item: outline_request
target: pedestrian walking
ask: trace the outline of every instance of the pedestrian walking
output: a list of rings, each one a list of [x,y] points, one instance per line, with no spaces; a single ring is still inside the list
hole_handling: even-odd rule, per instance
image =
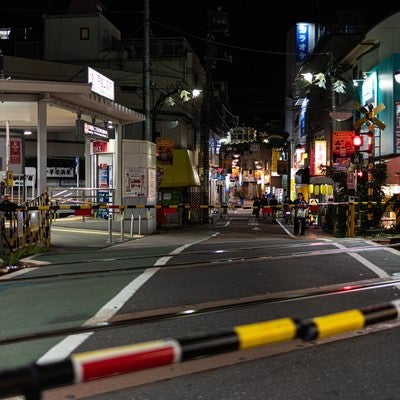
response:
[[[308,208],[306,201],[304,199],[303,193],[299,192],[298,191],[297,197],[294,201],[294,208],[295,212],[294,221],[294,235],[298,235],[300,233],[301,237],[305,235],[306,225],[306,220],[307,216]]]

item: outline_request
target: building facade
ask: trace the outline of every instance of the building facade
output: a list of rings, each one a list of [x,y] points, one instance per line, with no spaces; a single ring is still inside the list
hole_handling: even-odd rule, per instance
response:
[[[387,185],[384,189],[386,194],[390,196],[400,191],[398,134],[396,109],[400,93],[398,85],[395,80],[395,73],[399,67],[399,45],[394,39],[396,30],[392,27],[398,26],[400,14],[394,14],[368,30],[356,17],[335,25],[324,25],[312,23],[299,23],[290,30],[287,37],[286,104],[285,129],[289,132],[292,145],[291,179],[293,188],[312,189],[316,184],[320,195],[323,191],[329,195],[325,197],[333,198],[332,181],[324,177],[323,166],[327,166],[354,175],[352,165],[356,162],[367,165],[373,156],[374,162],[386,162],[388,174]],[[360,160],[354,160],[355,150],[352,139],[357,133],[366,138],[358,156]],[[372,137],[372,144],[368,144],[368,137]],[[307,80],[307,73],[311,79]]]

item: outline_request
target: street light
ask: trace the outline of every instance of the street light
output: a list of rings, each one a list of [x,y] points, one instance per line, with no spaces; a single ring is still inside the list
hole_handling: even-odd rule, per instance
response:
[[[191,92],[182,88],[179,84],[176,85],[168,85],[166,93],[162,92],[159,97],[152,110],[151,116],[152,126],[152,141],[154,142],[156,138],[157,122],[158,116],[162,108],[166,104],[172,106],[176,105],[176,101],[174,100],[172,96],[179,93],[179,96],[182,102],[184,103],[188,102],[197,97],[201,94],[201,89],[193,89]]]

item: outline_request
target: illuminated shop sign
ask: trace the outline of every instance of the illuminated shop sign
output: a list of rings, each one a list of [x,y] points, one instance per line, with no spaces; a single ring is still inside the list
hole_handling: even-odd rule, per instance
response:
[[[88,83],[92,83],[92,91],[105,97],[113,101],[115,97],[114,94],[114,81],[101,74],[88,66]]]
[[[306,62],[309,54],[314,50],[315,44],[315,39],[316,33],[315,24],[311,23],[296,23],[296,62],[301,63]]]
[[[377,79],[377,74],[378,73],[374,72],[370,74],[367,77],[364,81],[362,88],[362,104],[364,104],[373,103],[376,107],[377,103],[377,88],[378,84]]]
[[[76,119],[76,125],[77,133],[88,137],[94,140],[104,140],[108,141],[109,139],[109,134],[108,130],[102,127],[92,124],[80,119]]]
[[[297,23],[296,26],[296,60],[299,62],[304,62],[306,59],[309,53],[309,24],[305,23]]]

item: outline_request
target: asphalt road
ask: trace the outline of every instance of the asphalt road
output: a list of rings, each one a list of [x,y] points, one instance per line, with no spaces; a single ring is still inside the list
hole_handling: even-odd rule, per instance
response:
[[[257,220],[243,212],[234,212],[214,225],[170,229],[151,236],[110,244],[99,240],[100,236],[72,227],[52,232],[53,250],[35,258],[51,265],[39,267],[1,281],[0,302],[10,305],[1,312],[7,323],[2,329],[0,368],[20,366],[35,360],[46,363],[74,354],[167,338],[187,338],[201,333],[205,335],[249,324],[289,317],[303,320],[377,304],[385,304],[398,298],[399,251],[361,239],[335,239],[314,228],[308,230],[305,238],[293,237],[289,227]],[[396,372],[400,363],[399,351],[397,344],[400,333],[394,320],[361,329],[355,329],[323,339],[309,341],[295,340],[223,354],[95,381],[46,391],[43,398],[136,399],[313,399],[392,399],[396,397],[398,381]],[[7,344],[5,339],[36,333],[43,335],[44,339],[26,340]],[[74,230],[70,243],[78,243],[79,247],[67,245],[67,229]],[[58,330],[65,330],[58,336],[50,336]],[[80,332],[78,328],[87,326],[88,331]]]

